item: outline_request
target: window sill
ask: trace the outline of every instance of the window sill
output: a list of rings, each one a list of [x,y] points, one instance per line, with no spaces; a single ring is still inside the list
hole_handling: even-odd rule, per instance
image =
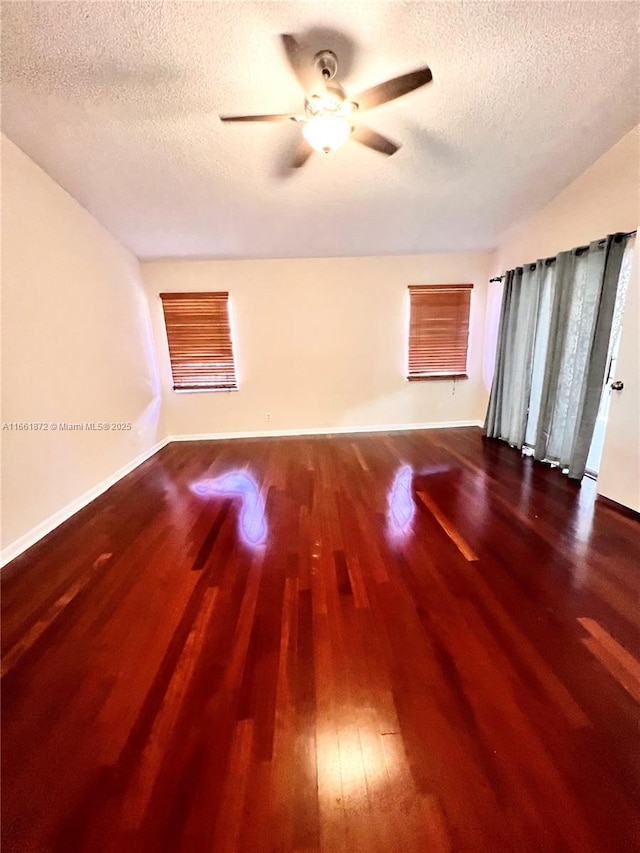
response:
[[[173,388],[174,393],[181,394],[216,393],[225,393],[236,392],[240,389],[237,387],[222,387],[218,388],[214,387],[206,388]]]
[[[408,376],[406,380],[411,382],[415,381],[427,381],[440,380],[463,379],[467,379],[469,378],[467,373],[449,373],[447,374],[434,374],[415,376]]]

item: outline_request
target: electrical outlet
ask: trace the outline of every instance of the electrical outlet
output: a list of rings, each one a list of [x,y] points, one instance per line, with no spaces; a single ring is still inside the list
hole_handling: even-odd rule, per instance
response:
[[[271,412],[267,412],[266,411],[265,416],[266,421],[271,421],[272,419],[272,414]]]

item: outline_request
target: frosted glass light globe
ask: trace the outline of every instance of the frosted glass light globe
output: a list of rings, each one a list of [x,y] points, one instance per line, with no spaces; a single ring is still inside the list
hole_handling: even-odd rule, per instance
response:
[[[304,137],[314,149],[327,153],[334,151],[346,141],[351,131],[351,127],[347,119],[335,116],[317,116],[306,121],[302,129]]]

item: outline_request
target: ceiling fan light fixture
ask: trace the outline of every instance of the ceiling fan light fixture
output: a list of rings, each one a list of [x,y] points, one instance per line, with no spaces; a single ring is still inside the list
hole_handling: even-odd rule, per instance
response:
[[[315,116],[306,121],[302,129],[304,137],[314,149],[325,153],[329,153],[336,150],[344,144],[351,132],[351,125],[345,118],[334,116]]]

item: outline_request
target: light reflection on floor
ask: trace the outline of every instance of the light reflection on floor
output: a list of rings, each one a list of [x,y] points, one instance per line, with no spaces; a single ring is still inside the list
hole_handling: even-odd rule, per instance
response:
[[[409,531],[415,512],[415,505],[412,495],[412,489],[413,469],[408,465],[403,465],[398,470],[388,493],[388,504],[387,519],[389,532],[393,535],[406,535]]]
[[[257,546],[266,543],[268,529],[265,514],[265,506],[258,483],[250,474],[242,470],[234,470],[218,477],[200,480],[191,485],[192,490],[200,496],[215,495],[226,497],[241,497],[242,504],[238,520],[238,532],[243,542],[250,546]]]
[[[317,763],[318,787],[320,797],[334,802],[340,798],[348,799],[370,796],[390,781],[389,771],[380,733],[375,727],[362,729],[352,726],[338,730],[334,727],[319,725],[316,734],[316,753],[314,758]]]
[[[587,581],[589,577],[589,562],[585,559],[589,549],[593,528],[595,501],[597,494],[596,481],[586,476],[581,483],[577,496],[572,522],[569,530],[573,551],[578,558],[575,562],[575,568],[573,572],[572,581],[574,587],[581,588]]]

